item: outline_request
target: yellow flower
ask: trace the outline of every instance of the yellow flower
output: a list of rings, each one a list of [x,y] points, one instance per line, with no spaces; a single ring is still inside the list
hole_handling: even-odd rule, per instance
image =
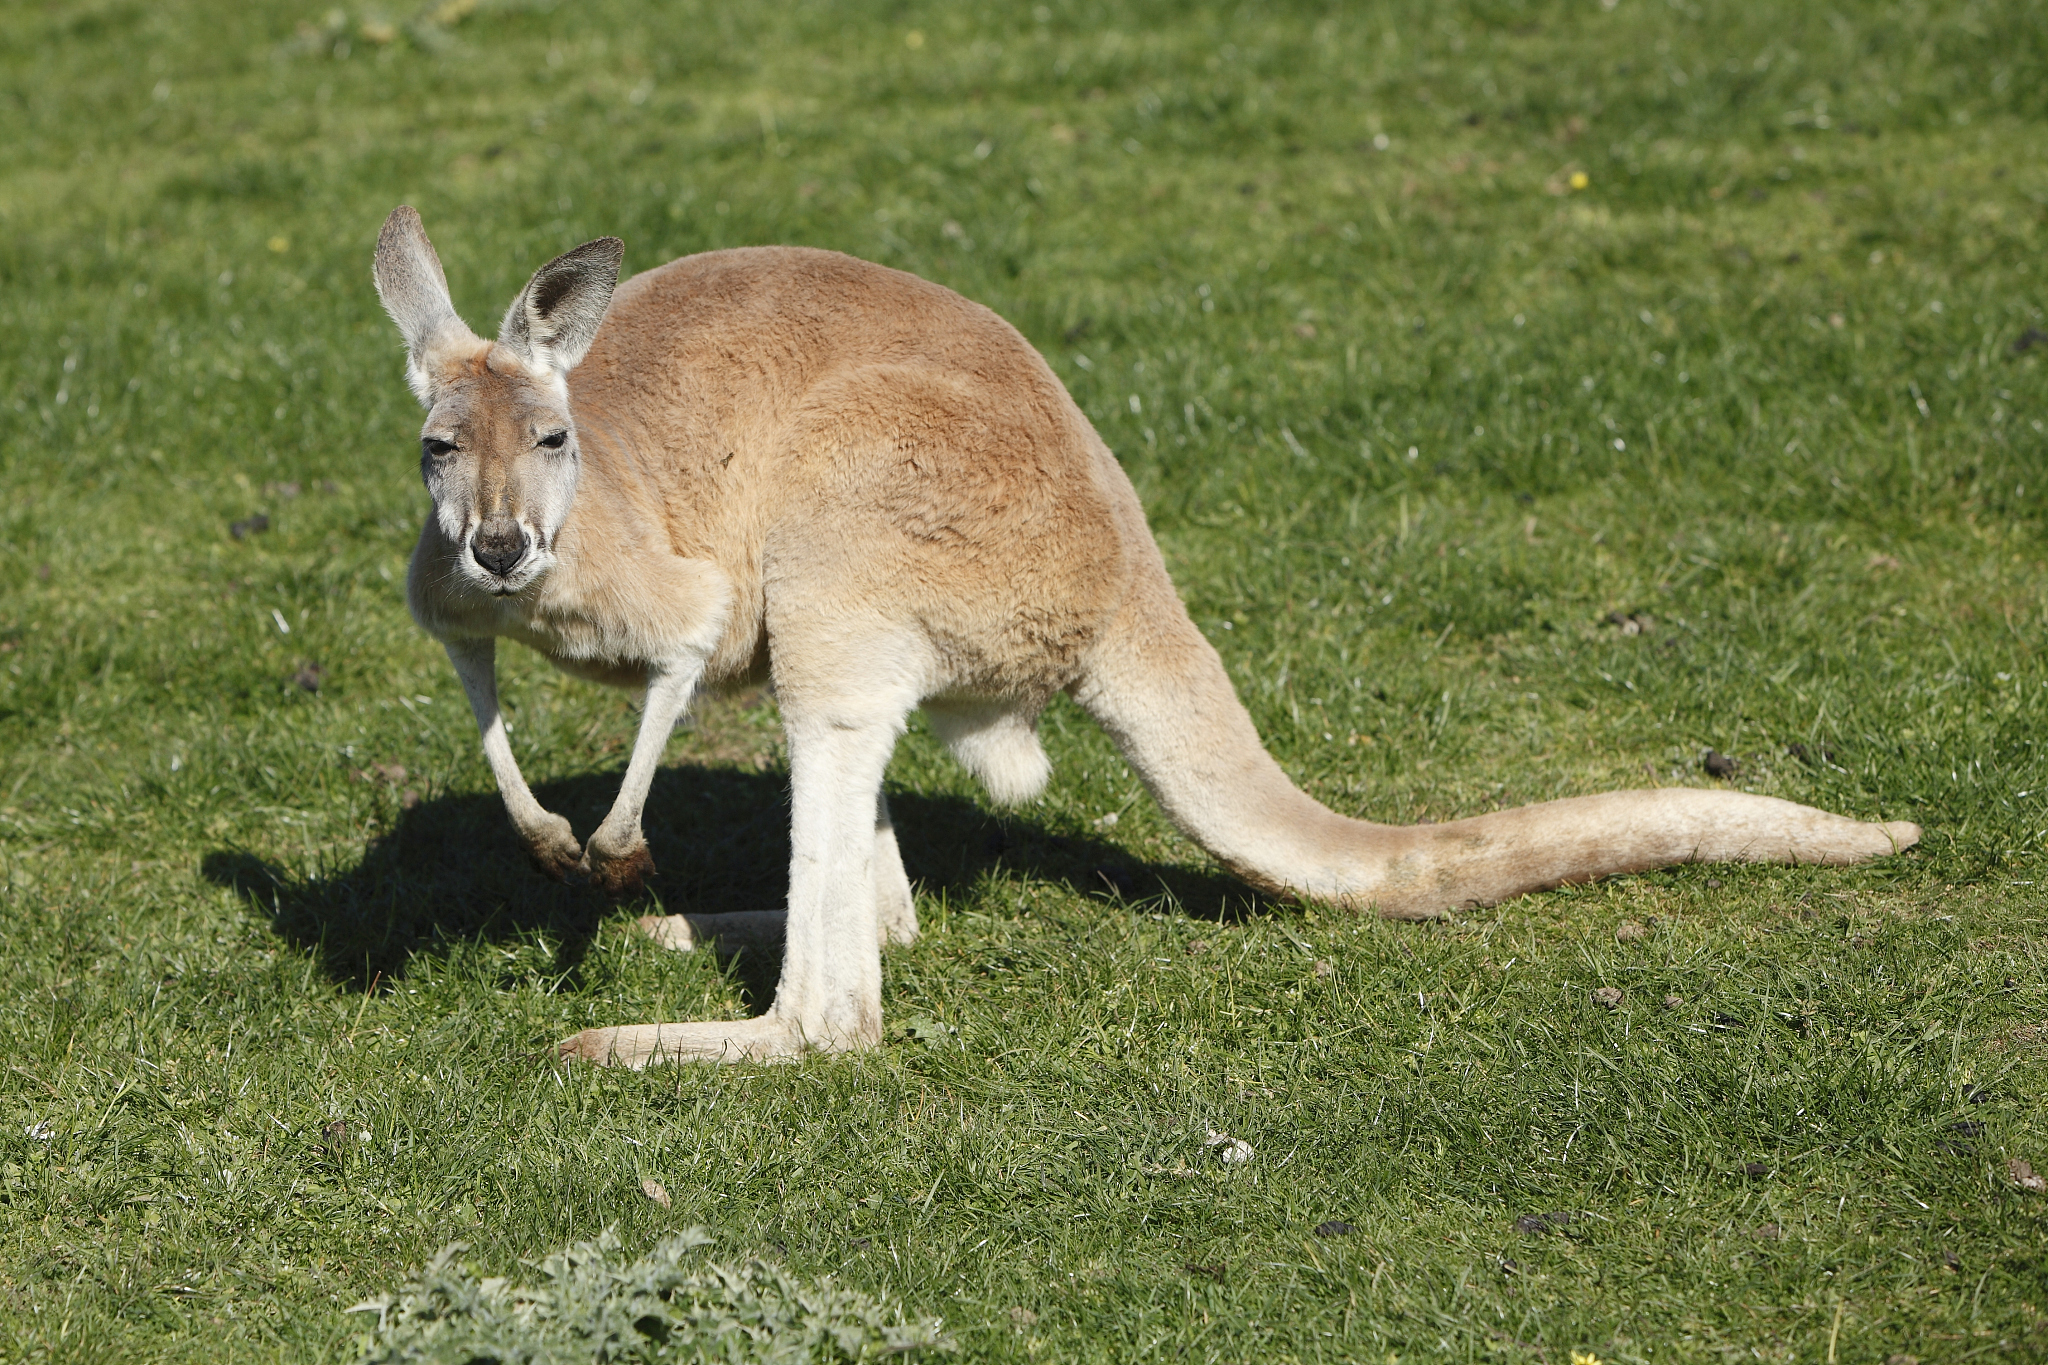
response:
[[[1568,182],[1572,190],[1577,191],[1586,189],[1590,182],[1588,174],[1583,171],[1575,171],[1570,176]],[[1588,1355],[1585,1359],[1588,1365],[1599,1365],[1599,1361]],[[1578,1365],[1576,1358],[1573,1365]]]
[[[1603,1365],[1600,1360],[1594,1353],[1574,1350],[1570,1354],[1570,1365]],[[1574,182],[1581,182],[1586,179],[1582,173],[1574,176]]]

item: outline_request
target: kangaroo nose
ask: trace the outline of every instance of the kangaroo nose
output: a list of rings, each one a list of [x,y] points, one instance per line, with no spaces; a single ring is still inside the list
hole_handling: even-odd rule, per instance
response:
[[[493,574],[501,577],[509,573],[525,556],[528,546],[526,534],[517,522],[508,518],[486,520],[473,538],[472,555],[478,563]]]

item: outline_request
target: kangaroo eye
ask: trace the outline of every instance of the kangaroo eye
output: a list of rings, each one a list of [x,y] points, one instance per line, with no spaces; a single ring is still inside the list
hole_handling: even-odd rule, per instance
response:
[[[541,438],[538,443],[541,447],[553,450],[560,449],[565,445],[568,433],[564,430],[555,432]]]
[[[442,458],[454,452],[456,448],[454,443],[436,437],[423,437],[422,442],[422,449],[427,456],[435,458]]]

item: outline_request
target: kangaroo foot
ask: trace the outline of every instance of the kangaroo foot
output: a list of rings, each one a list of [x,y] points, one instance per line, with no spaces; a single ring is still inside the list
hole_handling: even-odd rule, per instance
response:
[[[782,911],[741,911],[701,915],[642,916],[637,922],[638,928],[659,946],[672,951],[691,951],[700,944],[714,946],[721,954],[750,949],[781,950],[786,930],[786,914]]]
[[[793,1060],[806,1049],[798,1030],[771,1015],[741,1021],[649,1024],[585,1030],[558,1044],[557,1055],[563,1060],[639,1069],[650,1065],[688,1061],[731,1062],[749,1061],[762,1062]]]

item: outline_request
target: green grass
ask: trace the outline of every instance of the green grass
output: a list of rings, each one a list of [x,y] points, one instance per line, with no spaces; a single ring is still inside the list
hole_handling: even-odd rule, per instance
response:
[[[365,1323],[340,1310],[396,1286],[453,1240],[480,1274],[507,1275],[614,1225],[628,1256],[701,1224],[728,1262],[754,1257],[942,1320],[973,1360],[1884,1361],[2048,1358],[2047,1199],[2013,1183],[2009,1160],[2048,1164],[2043,357],[2048,157],[2048,14],[2036,0],[1946,4],[1519,3],[1359,6],[489,3],[444,24],[403,9],[107,0],[0,7],[0,1032],[0,1361],[344,1359]],[[1739,786],[1928,828],[1915,853],[1859,870],[1683,869],[1550,894],[1418,929],[1257,902],[1168,829],[1105,740],[1068,706],[1046,719],[1055,783],[1037,806],[998,818],[921,729],[903,743],[889,780],[927,937],[886,960],[890,1047],[778,1069],[551,1072],[545,1045],[585,1025],[739,1013],[764,1003],[774,964],[658,953],[616,908],[524,870],[446,660],[405,616],[399,583],[425,504],[409,449],[419,420],[367,270],[377,224],[401,200],[421,207],[470,322],[487,331],[531,268],[589,236],[624,236],[631,270],[725,244],[815,243],[916,271],[997,308],[1039,345],[1132,472],[1182,590],[1287,770],[1339,810],[1404,821],[1646,782],[1706,784],[1704,750],[1737,756]],[[786,807],[776,719],[758,697],[715,706],[673,746],[648,818],[668,910],[759,909],[782,894]],[[588,831],[611,798],[634,722],[626,700],[510,660],[514,742],[546,801]],[[1218,1162],[1211,1129],[1251,1142],[1249,1164]]]

